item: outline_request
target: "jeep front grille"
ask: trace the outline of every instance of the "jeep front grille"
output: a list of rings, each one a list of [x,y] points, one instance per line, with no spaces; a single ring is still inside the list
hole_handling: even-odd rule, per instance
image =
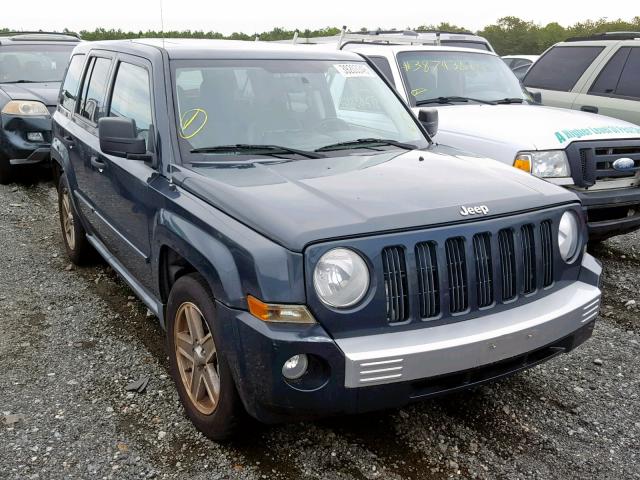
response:
[[[447,269],[448,273],[449,287],[450,313],[459,313],[465,311],[468,305],[467,270],[465,255],[465,239],[460,237],[448,239],[445,244]]]
[[[442,239],[438,242],[431,240],[415,243],[412,255],[405,256],[405,246],[393,246],[384,248],[381,254],[385,293],[387,322],[392,323],[403,322],[411,317],[411,308],[416,307],[416,316],[424,320],[433,320],[449,315],[459,315],[494,306],[498,302],[509,302],[521,295],[533,295],[543,288],[549,287],[554,282],[554,245],[553,224],[551,220],[544,219],[535,223],[526,223],[516,228],[505,228],[492,232],[482,232]]]
[[[430,318],[438,316],[440,312],[439,271],[438,273],[436,244],[433,242],[424,242],[416,245],[416,258],[418,278],[418,291],[420,311],[421,318]]]
[[[403,247],[387,247],[382,252],[382,257],[384,281],[387,310],[387,318],[389,322],[398,322],[406,320],[408,312],[408,296],[407,271],[405,257]]]

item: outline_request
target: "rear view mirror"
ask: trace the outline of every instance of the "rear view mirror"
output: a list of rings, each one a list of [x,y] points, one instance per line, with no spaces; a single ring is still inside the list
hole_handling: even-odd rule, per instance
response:
[[[433,138],[437,134],[438,128],[439,118],[438,109],[420,109],[418,116],[419,120],[428,132],[429,136]]]
[[[130,155],[144,155],[147,151],[145,138],[138,138],[137,133],[136,125],[133,119],[117,117],[105,117],[98,120],[98,133],[101,151],[106,154],[123,157],[127,157]]]

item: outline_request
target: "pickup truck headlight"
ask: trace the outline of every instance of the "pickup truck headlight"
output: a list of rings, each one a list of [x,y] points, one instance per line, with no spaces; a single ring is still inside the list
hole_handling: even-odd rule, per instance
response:
[[[36,101],[12,100],[5,105],[1,113],[6,114],[26,116],[49,116],[49,112],[43,103]]]
[[[343,308],[353,306],[363,298],[368,290],[370,277],[367,265],[360,255],[353,251],[345,248],[336,248],[322,255],[314,270],[313,281],[315,290],[322,302],[332,307]]]
[[[568,211],[562,215],[559,225],[558,236],[558,243],[560,255],[565,262],[570,263],[573,261],[580,247],[580,237],[579,220],[577,216],[574,212]]]
[[[549,151],[521,152],[516,156],[513,166],[519,169],[523,170],[541,178],[548,178],[569,177],[571,176],[569,164],[566,154],[563,150],[551,150]]]

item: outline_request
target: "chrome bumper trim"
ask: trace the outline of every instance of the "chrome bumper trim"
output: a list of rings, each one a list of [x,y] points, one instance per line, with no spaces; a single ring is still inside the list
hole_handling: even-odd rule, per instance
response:
[[[598,287],[578,281],[568,286],[531,303],[509,310],[457,323],[406,331],[335,340],[345,355],[345,387],[353,388],[426,378],[462,371],[514,357],[543,347],[572,333],[597,316],[599,311],[601,293]]]

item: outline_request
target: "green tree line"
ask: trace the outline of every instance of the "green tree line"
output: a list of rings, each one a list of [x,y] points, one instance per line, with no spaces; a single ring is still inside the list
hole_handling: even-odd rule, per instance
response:
[[[476,33],[488,39],[500,55],[517,54],[538,54],[555,43],[571,37],[614,31],[640,31],[640,15],[628,21],[620,19],[610,20],[604,18],[579,22],[566,27],[554,22],[543,25],[511,16],[501,17],[495,24],[488,25]],[[196,38],[250,40],[259,39],[265,41],[292,39],[296,31],[280,28],[275,28],[269,31],[251,34],[238,32],[227,35],[214,31],[189,30],[179,31],[124,31],[120,29],[111,29],[99,28],[92,31],[84,30],[79,32],[83,39],[90,41],[147,37],[186,38]],[[406,27],[410,30],[435,30],[455,32],[465,32],[470,30],[462,26],[444,22],[437,25],[429,25],[425,24],[414,27]],[[312,30],[299,30],[300,36],[306,37],[329,36],[338,34],[341,29],[334,27],[327,27],[322,29]],[[8,32],[9,28],[0,29],[0,34]],[[360,31],[372,30],[363,26]]]

